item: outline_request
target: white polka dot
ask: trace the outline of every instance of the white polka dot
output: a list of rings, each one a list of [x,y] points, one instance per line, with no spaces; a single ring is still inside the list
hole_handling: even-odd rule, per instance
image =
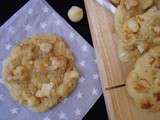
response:
[[[75,112],[74,110],[75,116],[80,116],[81,114],[81,112],[79,108],[76,108]]]
[[[10,50],[11,46],[12,45],[8,43],[8,44],[5,45],[5,49],[8,50]]]
[[[87,52],[88,51],[88,47],[86,45],[82,45],[81,49],[83,52]]]
[[[58,26],[60,26],[62,24],[60,20],[56,20],[55,24]]]
[[[29,8],[27,13],[30,15],[33,13],[33,9],[30,8],[30,10]]]
[[[84,60],[79,63],[81,65],[79,66],[85,67],[85,63],[86,64]]]
[[[85,79],[84,77],[81,77],[79,81],[82,83],[86,80]]]
[[[41,22],[40,25],[42,29],[45,29],[47,25],[46,22]]]
[[[4,99],[4,95],[2,94],[0,94],[0,101],[3,101]]]
[[[43,119],[44,120],[51,120],[48,116]]]
[[[43,12],[45,13],[49,12],[49,8],[45,6],[45,7],[42,8]]]
[[[93,96],[97,96],[98,94],[98,93],[97,89],[93,88],[92,93]]]
[[[8,28],[8,32],[11,34],[14,34],[15,33],[15,29],[11,26]]]
[[[64,120],[67,119],[67,118],[65,113],[61,111],[59,114],[59,118],[60,120]]]
[[[13,108],[9,111],[13,114],[17,114],[18,112],[18,108]]]
[[[26,26],[25,24],[24,30],[26,31],[30,31],[32,27],[30,26],[32,25],[27,24]]]
[[[75,35],[72,31],[69,35],[70,40],[71,40],[76,37],[75,36]]]
[[[79,91],[76,95],[77,100],[78,99],[82,99],[83,98],[83,94],[80,92]]]
[[[93,74],[92,78],[93,76],[93,79],[97,80],[99,77],[100,76],[96,73],[94,74]]]

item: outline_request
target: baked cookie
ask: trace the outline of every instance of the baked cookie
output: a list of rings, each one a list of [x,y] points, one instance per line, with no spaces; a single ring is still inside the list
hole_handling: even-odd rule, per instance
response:
[[[79,74],[75,66],[74,60],[73,56],[64,42],[63,39],[55,35],[38,35],[27,39],[16,45],[12,50],[10,54],[3,65],[3,69],[2,74],[4,81],[9,90],[12,97],[22,105],[26,106],[38,112],[42,112],[46,111],[61,101],[73,91],[76,86],[77,81],[79,77]]]
[[[119,46],[119,57],[122,62],[126,62],[131,63],[131,64],[135,62],[137,58],[147,51],[147,50],[155,45],[160,44],[160,42],[158,39],[159,36],[160,38],[160,10],[159,10],[155,7],[153,7],[146,12],[140,15],[136,15],[136,16],[129,19],[125,22],[123,27],[122,30],[122,39],[119,43],[118,48]]]
[[[156,6],[158,9],[160,5],[160,0],[121,0],[120,3],[120,4],[117,8],[115,15],[115,25],[116,31],[121,38],[122,34],[122,29],[125,22],[130,18],[135,16],[136,15],[142,14],[148,10],[150,8],[154,6]]]
[[[151,111],[159,111],[160,109],[160,46],[157,46],[151,49],[146,53],[139,58],[136,63],[133,70],[132,70],[128,76],[126,83],[126,87],[129,94],[132,98],[136,104],[139,108]]]

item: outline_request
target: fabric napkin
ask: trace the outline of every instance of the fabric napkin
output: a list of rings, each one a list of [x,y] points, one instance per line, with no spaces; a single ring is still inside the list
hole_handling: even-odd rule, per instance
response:
[[[0,120],[81,120],[96,101],[102,93],[101,88],[96,62],[94,50],[67,22],[52,9],[45,0],[31,0],[26,4],[8,20],[5,24],[0,27],[0,69],[2,72],[2,65],[4,60],[9,53],[12,47],[20,41],[27,37],[31,36],[35,34],[50,33],[54,33],[58,35],[63,37],[73,53],[76,59],[76,64],[79,71],[80,71],[81,77],[79,80],[78,85],[74,92],[67,98],[55,107],[47,112],[41,113],[37,113],[19,105],[17,102],[13,101],[9,94],[9,92],[3,83],[2,77],[0,74]]]

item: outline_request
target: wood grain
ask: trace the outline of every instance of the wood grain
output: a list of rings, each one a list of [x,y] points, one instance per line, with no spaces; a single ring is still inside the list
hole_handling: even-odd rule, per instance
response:
[[[122,87],[118,88],[105,91],[104,94],[105,98],[107,103],[106,104],[108,113],[111,120],[160,120],[160,112],[154,112],[156,113],[145,111],[140,109],[135,106],[132,100],[128,95],[126,91],[125,87]]]
[[[125,83],[125,81],[126,75],[129,73],[126,71],[129,71],[127,67],[120,62],[117,57],[117,47],[118,39],[115,33],[114,27],[114,19],[113,15],[98,4],[92,0],[85,0],[85,3],[90,27],[92,38],[96,53],[98,65],[102,82],[103,86],[103,88],[110,88],[112,87],[121,85]]]

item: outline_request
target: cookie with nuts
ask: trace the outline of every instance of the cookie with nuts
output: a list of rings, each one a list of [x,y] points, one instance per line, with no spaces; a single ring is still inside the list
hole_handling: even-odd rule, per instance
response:
[[[127,78],[126,85],[127,90],[129,95],[134,101],[139,108],[146,110],[153,111],[151,112],[159,111],[160,109],[160,46],[155,46],[157,47],[152,48],[146,53],[139,58],[138,59],[135,65],[133,70],[130,73]]]
[[[46,111],[61,101],[67,96],[75,89],[79,76],[79,74],[75,66],[74,58],[68,47],[65,43],[62,38],[55,35],[38,35],[29,38],[16,45],[11,51],[10,55],[6,59],[3,65],[3,69],[2,74],[5,84],[8,88],[12,97],[22,105],[28,107],[37,112],[42,112]]]
[[[116,31],[121,38],[122,34],[122,29],[125,22],[132,17],[136,16],[137,15],[145,13],[149,9],[154,6],[158,8],[159,10],[160,6],[160,0],[120,0],[120,3],[117,8],[115,15],[115,25]]]
[[[122,62],[126,62],[131,64],[135,63],[136,59],[142,55],[144,53],[150,48],[156,45],[160,44],[159,38],[160,36],[160,10],[159,10],[155,7],[153,7],[146,12],[140,15],[136,15],[136,16],[129,19],[124,23],[122,30],[122,39],[119,43],[118,48],[119,46],[119,57]]]

